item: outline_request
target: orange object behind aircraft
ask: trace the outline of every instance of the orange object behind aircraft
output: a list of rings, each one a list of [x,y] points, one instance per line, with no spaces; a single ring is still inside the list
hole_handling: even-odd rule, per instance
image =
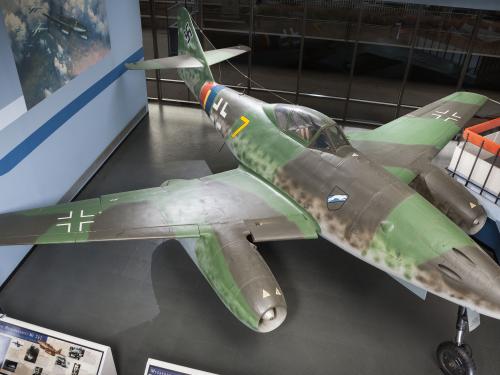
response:
[[[492,120],[488,121],[466,128],[463,133],[463,138],[479,147],[481,147],[486,150],[495,155],[500,151],[500,145],[493,141],[480,134],[497,128],[500,132],[500,117]]]

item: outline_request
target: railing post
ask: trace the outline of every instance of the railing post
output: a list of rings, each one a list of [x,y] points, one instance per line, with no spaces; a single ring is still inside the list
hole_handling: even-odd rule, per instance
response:
[[[468,131],[467,135],[466,140],[465,138],[464,144],[460,153],[456,164],[454,169],[452,173],[452,177],[454,177],[456,175],[456,171],[458,167],[460,161],[465,148],[469,138],[470,133]]]
[[[249,44],[250,50],[248,54],[248,59],[247,86],[247,90],[250,94],[251,86],[252,67],[253,61],[253,45],[254,23],[254,6],[255,0],[249,0],[250,4],[249,21]]]
[[[346,100],[344,108],[344,112],[342,118],[344,122],[347,117],[348,107],[351,93],[352,85],[353,78],[357,55],[357,51],[358,49],[360,32],[362,21],[363,9],[364,3],[361,1],[359,1],[360,6],[357,23],[356,33],[356,37],[352,55],[349,79],[346,96]]]
[[[500,148],[498,148],[493,161],[490,167],[486,177],[482,186],[480,190],[480,195],[482,195],[482,194],[485,189],[485,187],[492,171],[494,166],[495,166],[497,160],[500,152]]]
[[[157,31],[155,13],[155,0],[149,0],[149,5],[151,25],[153,42],[153,49],[154,59],[159,58],[158,42],[157,37]],[[160,82],[161,77],[160,70],[155,70],[156,83],[157,91],[157,95],[159,102],[162,98],[161,85],[161,80]]]
[[[475,159],[468,177],[465,183],[465,186],[467,186],[470,181],[472,174],[478,159],[479,159],[480,154],[483,148],[485,142],[484,138],[483,140],[480,147]]]
[[[305,35],[306,28],[307,12],[307,0],[304,0],[304,4],[302,24],[302,28],[299,55],[299,62],[297,74],[296,90],[295,99],[295,103],[298,104],[299,98],[300,82],[302,74],[303,58],[304,51]]]
[[[472,32],[471,31],[471,36],[468,44],[466,53],[458,82],[457,83],[457,90],[461,89],[463,85],[470,61],[474,44],[478,33],[480,22],[482,18],[480,11],[478,11]]]
[[[411,39],[410,49],[408,54],[408,58],[404,73],[403,79],[398,99],[395,116],[396,118],[399,117],[403,97],[412,63],[414,51],[416,43],[418,36],[419,27],[420,25],[421,15],[423,11],[423,7],[424,6],[420,5],[417,11],[417,17]]]

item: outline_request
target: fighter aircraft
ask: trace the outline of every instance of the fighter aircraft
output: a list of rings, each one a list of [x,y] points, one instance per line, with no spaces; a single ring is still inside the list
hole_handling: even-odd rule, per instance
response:
[[[62,350],[63,349],[60,349],[56,350],[52,345],[46,342],[41,341],[37,341],[38,345],[48,354],[52,356],[53,356],[61,354]]]
[[[41,24],[43,23],[38,23],[38,24],[35,29],[32,33],[32,36],[36,36],[37,35],[43,31],[45,31],[48,29]]]
[[[36,6],[32,6],[29,11],[29,14],[36,12],[37,12],[37,11],[42,9],[42,7]]]
[[[42,14],[49,20],[56,23],[63,34],[68,35],[73,32],[77,34],[81,38],[85,40],[89,39],[88,38],[87,33],[87,27],[80,22],[74,17],[68,17],[61,14],[55,15],[57,16],[52,16],[46,13]]]
[[[18,341],[14,341],[16,342],[13,342],[13,346],[14,345],[18,348],[19,348],[24,345],[22,344]]]
[[[447,342],[438,352],[442,367],[454,368],[456,358],[467,366],[473,362],[462,341],[467,308],[500,319],[500,267],[466,234],[477,232],[485,222],[485,212],[476,199],[457,183],[430,164],[431,159],[459,132],[488,99],[484,96],[466,92],[457,92],[376,129],[346,137],[340,127],[327,116],[309,108],[285,104],[269,104],[214,82],[210,66],[248,51],[246,46],[203,51],[188,12],[183,7],[178,14],[178,56],[127,64],[128,69],[176,69],[224,139],[227,146],[241,164],[237,169],[194,180],[170,180],[155,188],[107,195],[96,198],[0,215],[0,244],[44,244],[137,239],[179,239],[196,265],[228,309],[244,324],[258,332],[271,332],[284,322],[287,310],[284,294],[271,271],[256,249],[256,243],[275,240],[324,238],[355,256],[389,274],[411,289],[424,295],[427,291],[460,305],[458,338],[456,343]]]

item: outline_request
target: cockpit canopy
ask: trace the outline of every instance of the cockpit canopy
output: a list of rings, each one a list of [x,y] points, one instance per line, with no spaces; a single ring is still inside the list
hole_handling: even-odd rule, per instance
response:
[[[337,149],[349,143],[345,136],[334,120],[319,112],[309,108],[295,105],[281,104],[277,104],[274,108],[274,112],[277,124],[280,129],[307,147],[326,152],[335,153]]]

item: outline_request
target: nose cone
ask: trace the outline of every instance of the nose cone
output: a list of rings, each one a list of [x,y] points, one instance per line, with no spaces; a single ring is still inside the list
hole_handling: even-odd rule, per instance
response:
[[[453,248],[434,259],[422,264],[419,268],[422,273],[419,281],[428,287],[429,291],[486,315],[500,319],[500,268],[477,244],[458,248]]]

